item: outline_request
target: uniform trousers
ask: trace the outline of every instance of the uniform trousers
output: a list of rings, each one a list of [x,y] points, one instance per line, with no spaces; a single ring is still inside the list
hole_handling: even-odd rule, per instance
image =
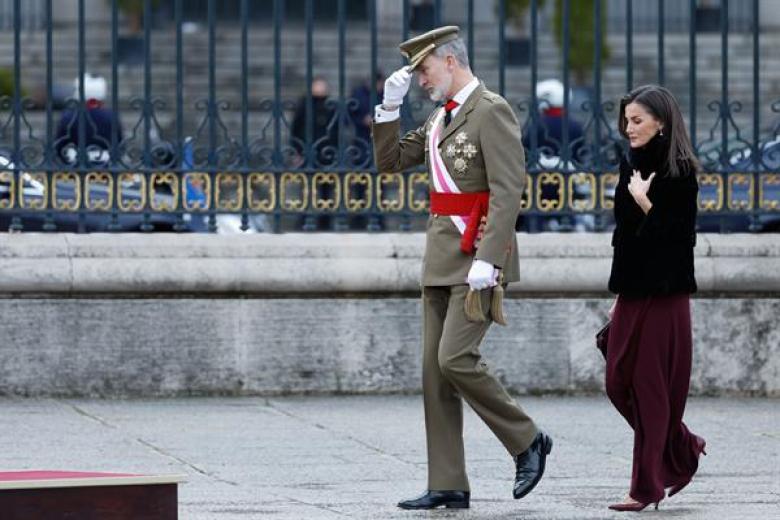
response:
[[[515,402],[488,368],[479,351],[479,346],[491,323],[488,312],[492,290],[481,290],[482,307],[488,317],[486,322],[471,322],[466,319],[464,306],[468,285],[450,286],[425,286],[422,296],[424,336],[423,341],[423,385],[428,464],[428,490],[469,490],[464,457],[462,400],[466,401],[497,437],[512,456],[524,452],[532,443],[537,433],[536,425]]]

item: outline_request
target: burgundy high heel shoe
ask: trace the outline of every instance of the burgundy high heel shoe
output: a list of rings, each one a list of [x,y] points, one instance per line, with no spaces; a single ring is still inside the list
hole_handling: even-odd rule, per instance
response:
[[[646,503],[638,502],[625,502],[621,503],[613,504],[607,507],[611,510],[622,512],[639,512],[645,509],[649,504],[654,504],[656,510],[658,510],[659,502],[650,502]]]
[[[692,481],[692,475],[688,480],[680,484],[671,487],[668,493],[668,497],[671,497],[678,493],[683,489]],[[700,454],[707,455],[705,448],[706,448],[706,441],[702,440],[700,448]]]

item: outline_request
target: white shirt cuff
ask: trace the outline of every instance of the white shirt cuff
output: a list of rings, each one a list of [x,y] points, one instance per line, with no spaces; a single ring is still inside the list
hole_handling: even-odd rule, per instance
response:
[[[382,109],[382,105],[376,105],[375,110],[375,123],[385,123],[394,121],[400,118],[400,109],[398,108],[392,111]]]

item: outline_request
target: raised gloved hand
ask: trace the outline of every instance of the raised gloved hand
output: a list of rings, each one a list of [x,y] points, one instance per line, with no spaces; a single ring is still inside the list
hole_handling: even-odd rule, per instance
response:
[[[402,105],[404,98],[408,92],[411,84],[412,75],[406,65],[391,74],[385,81],[383,104],[386,107],[397,107]]]
[[[480,290],[497,285],[497,280],[498,270],[490,263],[478,259],[473,262],[467,277],[467,282],[472,290]]]

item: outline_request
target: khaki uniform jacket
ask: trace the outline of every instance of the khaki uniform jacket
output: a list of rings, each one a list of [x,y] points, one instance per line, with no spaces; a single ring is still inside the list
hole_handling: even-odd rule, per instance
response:
[[[506,282],[517,281],[519,277],[519,268],[515,226],[526,181],[524,152],[518,122],[509,104],[500,96],[487,90],[481,83],[470,95],[441,135],[440,150],[444,163],[461,192],[490,191],[487,224],[475,257],[501,268]],[[460,251],[461,234],[449,216],[431,215],[428,220],[422,278],[422,286],[445,286],[465,284],[474,257]],[[380,172],[400,172],[425,162],[429,173],[429,190],[434,191],[429,160],[427,136],[435,116],[441,108],[436,108],[423,126],[400,137],[400,120],[373,125],[373,135],[375,162]],[[465,162],[465,168],[455,169],[455,162],[459,159]]]

